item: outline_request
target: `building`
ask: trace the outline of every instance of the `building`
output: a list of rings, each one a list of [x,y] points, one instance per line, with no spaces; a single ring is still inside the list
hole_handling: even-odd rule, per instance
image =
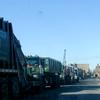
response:
[[[100,78],[100,64],[97,64],[95,69],[93,73],[95,77],[96,77]]]
[[[80,69],[79,72],[80,75],[82,79],[88,78],[91,77],[91,72],[90,71],[89,64],[76,64],[79,69]]]
[[[76,64],[78,68],[82,69],[82,70],[86,72],[84,73],[88,73],[90,71],[89,64]]]

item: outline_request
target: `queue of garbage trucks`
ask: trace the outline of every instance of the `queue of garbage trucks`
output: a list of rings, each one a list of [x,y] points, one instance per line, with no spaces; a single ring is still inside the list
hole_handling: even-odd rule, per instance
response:
[[[72,64],[65,66],[59,61],[48,57],[30,56],[25,56],[22,51],[21,48],[20,42],[19,41],[14,34],[11,22],[9,22],[2,19],[4,18],[0,18],[0,100],[8,100],[8,97],[13,98],[13,97],[15,98],[22,94],[26,93],[27,91],[31,89],[32,91],[39,90],[39,91],[42,90],[48,86],[52,87],[50,88],[60,87],[60,85],[76,83],[77,81],[78,83],[80,79],[84,78],[82,70],[78,68],[74,65],[76,64]]]

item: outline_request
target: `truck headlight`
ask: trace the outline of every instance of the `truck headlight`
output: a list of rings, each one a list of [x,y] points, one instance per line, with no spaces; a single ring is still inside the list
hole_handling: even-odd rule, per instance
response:
[[[33,75],[34,78],[38,78],[38,75]]]

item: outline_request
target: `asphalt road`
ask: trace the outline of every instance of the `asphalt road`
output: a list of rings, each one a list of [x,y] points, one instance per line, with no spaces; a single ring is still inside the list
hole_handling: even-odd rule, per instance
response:
[[[39,94],[32,95],[28,95],[21,99],[24,100],[100,100],[100,80],[96,79],[87,79],[89,80],[84,80],[80,81],[80,83],[73,85],[66,85],[59,87],[61,88],[53,89],[47,89],[41,93]]]

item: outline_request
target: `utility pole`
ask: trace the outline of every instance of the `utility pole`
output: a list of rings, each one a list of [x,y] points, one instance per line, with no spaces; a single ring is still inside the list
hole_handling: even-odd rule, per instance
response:
[[[63,79],[65,77],[66,71],[66,65],[67,67],[66,62],[66,49],[64,49],[63,62],[63,70],[62,68],[63,72]]]
[[[66,66],[66,49],[64,49],[64,53],[63,60],[63,65]]]

